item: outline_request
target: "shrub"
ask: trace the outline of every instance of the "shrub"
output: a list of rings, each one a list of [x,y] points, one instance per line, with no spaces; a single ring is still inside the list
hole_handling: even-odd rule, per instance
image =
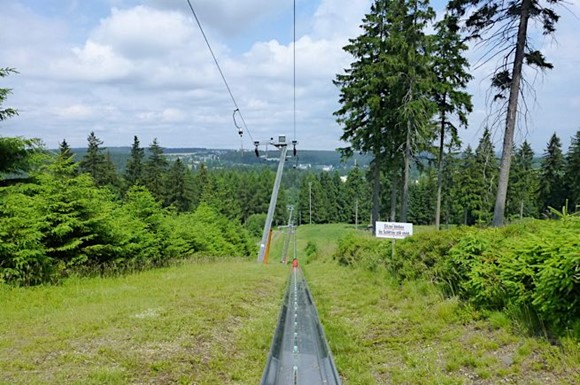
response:
[[[448,231],[422,233],[396,243],[396,251],[393,257],[390,241],[373,239],[352,233],[339,240],[338,249],[334,257],[340,264],[374,269],[381,265],[386,266],[399,281],[423,279],[438,283],[449,294],[458,296],[477,307],[494,311],[508,309],[514,314],[515,309],[527,314],[529,320],[551,327],[555,331],[575,330],[579,328],[580,310],[580,217],[568,215],[557,221],[530,220],[501,228],[480,229],[460,228]]]

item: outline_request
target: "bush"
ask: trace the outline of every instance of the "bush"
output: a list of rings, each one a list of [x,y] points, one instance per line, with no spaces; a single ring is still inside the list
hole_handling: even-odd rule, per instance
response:
[[[251,214],[245,222],[244,226],[252,236],[258,237],[262,236],[265,223],[267,215],[265,214]]]
[[[580,217],[568,216],[556,221],[530,220],[498,229],[494,228],[486,229],[460,228],[452,230],[419,234],[396,243],[396,252],[392,257],[391,242],[350,234],[340,240],[335,258],[341,265],[360,266],[370,270],[384,264],[399,280],[425,279],[438,284],[450,295],[456,295],[478,307],[492,311],[508,309],[521,309],[522,314],[528,313],[530,321],[534,319],[556,331],[574,330],[579,328],[580,310]]]
[[[377,239],[359,235],[351,232],[339,240],[337,250],[335,253],[334,258],[341,265],[362,267],[370,270],[374,270],[384,262],[384,255],[381,248],[382,241]]]

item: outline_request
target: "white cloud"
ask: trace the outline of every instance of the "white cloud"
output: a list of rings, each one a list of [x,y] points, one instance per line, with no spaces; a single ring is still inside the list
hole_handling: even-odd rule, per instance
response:
[[[20,4],[33,0],[13,0],[0,13],[0,33],[7,38],[0,55],[0,65],[17,67],[21,74],[2,79],[3,85],[14,88],[8,104],[20,108],[21,116],[2,123],[2,135],[12,133],[43,138],[52,147],[65,137],[74,146],[85,145],[88,132],[96,130],[108,146],[129,145],[137,134],[143,143],[149,143],[157,136],[163,146],[239,147],[239,141],[232,117],[234,107],[185,0],[94,0],[102,13],[97,16],[86,13],[87,3],[78,2],[63,10],[63,16],[42,14],[40,7],[28,8]],[[250,0],[194,0],[194,4],[254,139],[261,140],[280,133],[291,134],[293,127],[292,43],[287,43],[291,32],[292,1]],[[297,83],[297,135],[302,148],[336,148],[342,131],[331,114],[338,108],[338,91],[331,81],[353,60],[341,49],[349,39],[360,34],[361,19],[370,9],[371,0],[297,0],[299,16],[309,18],[300,20],[296,45]],[[535,129],[528,134],[538,148],[547,141],[546,127],[561,130],[563,139],[580,124],[578,113],[580,75],[577,70],[580,49],[576,33],[577,22],[564,15],[557,33],[560,45],[547,47],[547,56],[555,62],[556,68],[537,84],[539,107],[533,110]],[[484,97],[488,82],[482,79],[488,66],[473,72],[478,76],[469,88],[476,94],[476,113],[472,114],[473,127],[466,133],[476,145],[485,111]],[[79,28],[78,17],[84,20]],[[282,24],[272,26],[273,20]]]
[[[91,39],[110,46],[116,53],[127,58],[140,59],[155,57],[164,57],[168,55],[174,50],[184,48],[192,39],[193,33],[190,22],[179,12],[168,10],[164,11],[142,6],[129,9],[121,10],[112,8],[111,16],[101,21],[99,26],[91,34]]]
[[[54,77],[66,80],[98,82],[106,82],[123,79],[133,72],[134,66],[129,60],[115,53],[111,46],[103,45],[88,39],[83,48],[75,48],[71,49],[72,55],[57,59],[49,64],[49,69]]]
[[[53,113],[58,117],[62,119],[85,119],[90,118],[95,116],[95,112],[92,107],[80,104],[74,104],[76,105],[65,106],[67,107],[54,108]]]

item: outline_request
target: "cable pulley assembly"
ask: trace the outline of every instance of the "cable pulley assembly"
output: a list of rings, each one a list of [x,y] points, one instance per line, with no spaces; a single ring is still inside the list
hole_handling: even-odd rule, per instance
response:
[[[234,124],[238,131],[239,136],[242,137],[243,135],[243,130],[242,126],[239,125],[236,119],[236,113],[238,114],[240,113],[239,108],[236,108],[233,112],[232,117]]]

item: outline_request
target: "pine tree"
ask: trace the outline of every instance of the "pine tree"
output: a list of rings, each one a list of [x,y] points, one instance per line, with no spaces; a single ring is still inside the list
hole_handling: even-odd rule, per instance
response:
[[[149,147],[149,156],[144,166],[143,181],[145,186],[158,201],[163,202],[165,198],[165,183],[164,178],[168,168],[168,162],[165,158],[163,148],[158,143],[156,137]]]
[[[553,34],[559,17],[551,7],[555,4],[561,3],[563,0],[546,0],[544,6],[542,0],[518,0],[507,2],[503,0],[451,0],[448,7],[460,16],[469,15],[465,23],[470,38],[479,40],[489,36],[485,41],[490,49],[487,53],[485,59],[499,57],[499,63],[492,77],[492,87],[498,91],[493,101],[500,101],[505,118],[504,136],[500,169],[494,211],[493,226],[503,226],[512,153],[514,133],[518,114],[518,100],[523,90],[524,81],[523,74],[523,65],[527,64],[541,70],[551,69],[553,67],[539,50],[534,49],[530,38],[529,21],[535,22],[542,27],[544,35]]]
[[[392,23],[392,32],[390,49],[394,52],[393,56],[396,64],[390,76],[391,89],[396,90],[397,97],[400,101],[396,120],[400,127],[404,128],[403,163],[403,188],[401,202],[401,221],[406,223],[408,212],[408,193],[411,163],[414,156],[427,148],[435,135],[431,119],[435,113],[437,107],[431,96],[435,81],[434,74],[430,65],[430,51],[429,40],[424,31],[429,22],[435,17],[435,13],[426,0],[412,0],[405,2],[392,2],[394,9]]]
[[[519,149],[514,152],[513,168],[510,174],[510,180],[508,192],[508,197],[506,209],[508,216],[516,216],[520,218],[527,217],[536,217],[538,212],[536,196],[539,182],[537,172],[533,165],[534,153],[528,142],[524,141]]]
[[[410,191],[409,220],[413,223],[419,225],[429,225],[432,223],[435,200],[436,180],[432,167],[427,172],[422,174],[416,182],[411,185]]]
[[[192,180],[189,171],[179,157],[171,166],[168,172],[166,182],[166,189],[165,206],[174,206],[178,212],[184,212],[192,210],[193,196]]]
[[[569,200],[569,208],[574,211],[580,210],[580,130],[578,130],[576,134],[572,139],[566,158],[565,185],[566,185],[567,197]]]
[[[540,182],[538,194],[539,201],[538,204],[541,213],[545,215],[548,214],[548,207],[560,210],[563,206],[565,202],[565,192],[563,188],[564,182],[564,178],[565,160],[562,151],[560,138],[554,133],[550,139],[545,153],[542,158],[540,170]]]
[[[393,99],[386,79],[391,68],[388,64],[387,55],[389,1],[379,0],[373,3],[369,14],[365,15],[362,26],[363,34],[355,39],[350,39],[349,44],[342,48],[355,59],[346,70],[344,74],[337,74],[334,84],[341,89],[339,102],[342,106],[335,114],[338,123],[343,125],[343,134],[340,139],[351,145],[340,150],[344,156],[352,156],[355,151],[372,155],[372,182],[373,194],[371,215],[373,224],[379,219],[380,171],[382,164],[398,162],[395,156],[395,151],[388,152],[399,146],[401,139],[395,136],[399,134],[395,129]]]
[[[64,158],[70,158],[74,156],[69,145],[64,138],[63,140],[60,144],[59,142],[59,151],[60,155]]]
[[[79,172],[90,174],[97,186],[104,186],[109,185],[118,187],[119,183],[115,167],[111,160],[109,153],[103,154],[104,148],[99,147],[104,143],[92,131],[87,138],[88,144],[87,152],[79,164]]]
[[[476,209],[474,213],[477,219],[477,223],[482,224],[489,224],[493,217],[493,200],[495,193],[498,169],[497,159],[495,154],[495,150],[491,138],[491,134],[488,128],[486,128],[480,140],[475,152],[475,165],[478,177],[477,179],[478,189]]]
[[[18,115],[18,110],[11,108],[0,109],[0,122],[14,116]],[[15,69],[11,68],[0,68],[0,79],[5,77],[9,75],[19,73]],[[7,96],[11,93],[11,89],[4,88],[0,88],[0,108]]]
[[[140,143],[138,137],[134,135],[134,141],[131,150],[131,154],[126,164],[125,179],[127,181],[128,187],[138,184],[142,183],[143,179],[143,166],[145,154],[144,149],[140,147]]]
[[[469,81],[473,78],[467,71],[469,64],[463,53],[467,48],[459,33],[458,21],[456,16],[446,13],[445,18],[435,25],[436,33],[433,37],[433,68],[437,80],[434,85],[433,91],[438,111],[439,141],[436,203],[435,214],[435,225],[438,230],[440,226],[441,210],[443,183],[445,170],[445,162],[446,157],[444,153],[446,136],[450,136],[450,146],[460,145],[457,127],[453,123],[453,115],[457,116],[460,126],[467,127],[467,114],[472,111],[471,95],[464,91]]]
[[[481,192],[481,176],[476,161],[476,157],[470,145],[468,146],[464,152],[460,163],[459,174],[455,185],[455,190],[452,196],[456,197],[462,209],[462,223],[465,225],[472,225],[476,222],[475,212],[478,206],[479,195]]]

